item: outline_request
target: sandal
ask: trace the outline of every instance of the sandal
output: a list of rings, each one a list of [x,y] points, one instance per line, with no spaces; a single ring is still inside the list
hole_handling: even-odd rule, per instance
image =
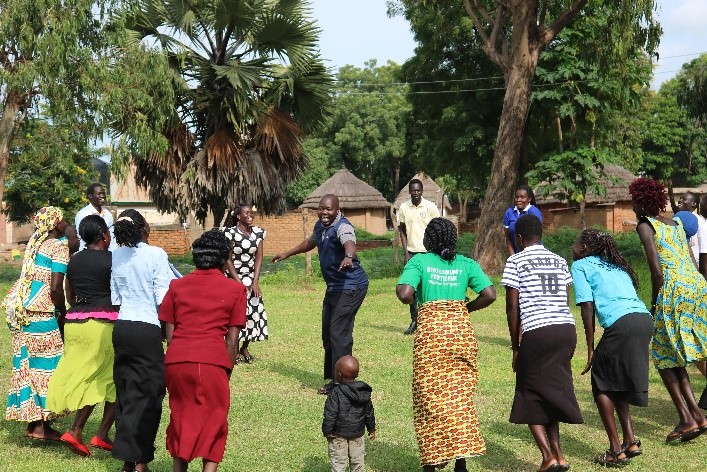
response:
[[[561,469],[561,465],[557,462],[556,462],[551,465],[545,469],[538,469],[538,472],[559,472]]]
[[[620,467],[628,465],[630,461],[628,458],[619,459],[618,456],[625,453],[622,450],[618,451],[612,451],[611,449],[607,449],[604,453],[601,453],[594,457],[594,462],[600,465],[607,467]]]
[[[674,430],[669,433],[666,438],[666,443],[670,443],[674,442],[678,440],[682,442],[687,442],[692,440],[696,438],[701,435],[704,431],[699,428],[693,428],[695,429],[684,431]]]
[[[246,354],[242,348],[239,352],[243,360],[243,362],[249,364],[253,362],[254,360],[254,358],[250,353]]]
[[[641,445],[641,440],[636,438],[632,441],[627,442],[622,444],[621,452],[623,452],[628,459],[638,456],[642,454],[642,450],[640,449]],[[635,446],[639,449],[630,450],[631,446]]]
[[[235,360],[234,365],[241,365],[243,362],[242,358],[239,354]]]

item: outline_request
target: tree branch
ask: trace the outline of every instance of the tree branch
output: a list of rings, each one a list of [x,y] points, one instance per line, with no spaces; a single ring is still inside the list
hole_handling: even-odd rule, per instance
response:
[[[550,42],[556,38],[560,31],[572,21],[573,21],[580,11],[586,4],[588,0],[575,0],[573,4],[556,19],[549,27],[544,29],[539,39],[540,43],[540,49],[543,50]]]
[[[489,38],[485,31],[484,27],[479,20],[477,15],[469,0],[464,0],[465,6],[467,12],[471,18],[473,23],[477,30],[482,42],[487,43],[489,40]],[[478,5],[478,1],[474,0],[476,8],[480,8]]]
[[[548,0],[543,0],[542,2],[538,24],[541,29],[545,27],[545,22],[546,16],[548,9]]]
[[[506,10],[506,6],[499,2],[496,19],[492,18],[484,8],[479,5],[478,0],[464,0],[466,10],[471,18],[473,23],[482,42],[482,49],[492,61],[499,66],[505,75],[508,68],[508,57],[507,53],[501,53],[498,48],[498,37],[503,26],[507,20]],[[492,38],[486,32],[484,26],[479,19],[479,14],[492,24]],[[501,50],[507,50],[505,38],[502,42]]]

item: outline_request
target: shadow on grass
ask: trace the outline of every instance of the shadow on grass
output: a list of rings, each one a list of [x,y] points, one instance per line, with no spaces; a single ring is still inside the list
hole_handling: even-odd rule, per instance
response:
[[[373,443],[366,440],[366,463],[375,470],[388,471],[419,471],[421,468],[417,449],[393,444],[377,438]]]
[[[506,348],[510,348],[511,345],[509,337],[499,337],[484,335],[477,335],[477,342],[480,344],[491,344],[500,346]]]
[[[403,335],[403,331],[408,327],[403,325],[403,327],[394,325],[372,324],[367,325],[371,328],[382,331],[393,333],[397,333]]]
[[[305,458],[305,460],[301,470],[303,472],[329,472],[330,468],[329,462],[325,460],[318,456],[310,456]]]
[[[308,389],[315,389],[321,387],[323,384],[323,372],[317,373],[310,370],[306,370],[287,364],[277,363],[279,364],[273,364],[269,366],[269,370],[283,376],[293,378],[300,382],[302,387]]]
[[[507,423],[509,422],[494,421],[484,423],[486,431],[492,431],[493,435],[485,435],[487,451],[487,455],[478,459],[484,466],[484,470],[502,470],[506,471],[535,470],[539,465],[540,452],[537,453],[538,463],[534,464],[518,458],[512,445],[524,443],[524,448],[528,445],[534,447],[534,442],[531,433],[526,425]],[[564,424],[560,423],[560,440],[563,453],[567,456],[591,457],[596,451],[596,447],[578,439],[575,435],[562,433]],[[498,436],[503,437],[501,441],[493,438]],[[503,469],[499,469],[502,464]]]

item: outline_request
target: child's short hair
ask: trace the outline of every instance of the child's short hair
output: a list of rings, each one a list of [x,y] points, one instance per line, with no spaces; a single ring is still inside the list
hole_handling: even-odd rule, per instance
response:
[[[519,216],[515,226],[515,233],[523,237],[524,240],[542,239],[542,222],[537,216],[529,214]]]

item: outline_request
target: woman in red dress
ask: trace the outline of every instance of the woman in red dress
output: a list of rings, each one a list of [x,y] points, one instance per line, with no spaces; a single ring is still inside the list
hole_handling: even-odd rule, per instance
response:
[[[196,270],[185,277],[172,281],[160,308],[159,319],[165,323],[168,346],[165,359],[165,375],[171,413],[165,445],[173,458],[173,472],[186,471],[190,461],[200,456],[203,460],[203,472],[215,472],[223,457],[228,431],[227,417],[230,404],[230,374],[238,354],[238,332],[245,326],[246,306],[246,289],[244,285],[224,276],[224,268],[230,253],[230,247],[224,234],[218,230],[210,230],[193,243],[192,250]]]

